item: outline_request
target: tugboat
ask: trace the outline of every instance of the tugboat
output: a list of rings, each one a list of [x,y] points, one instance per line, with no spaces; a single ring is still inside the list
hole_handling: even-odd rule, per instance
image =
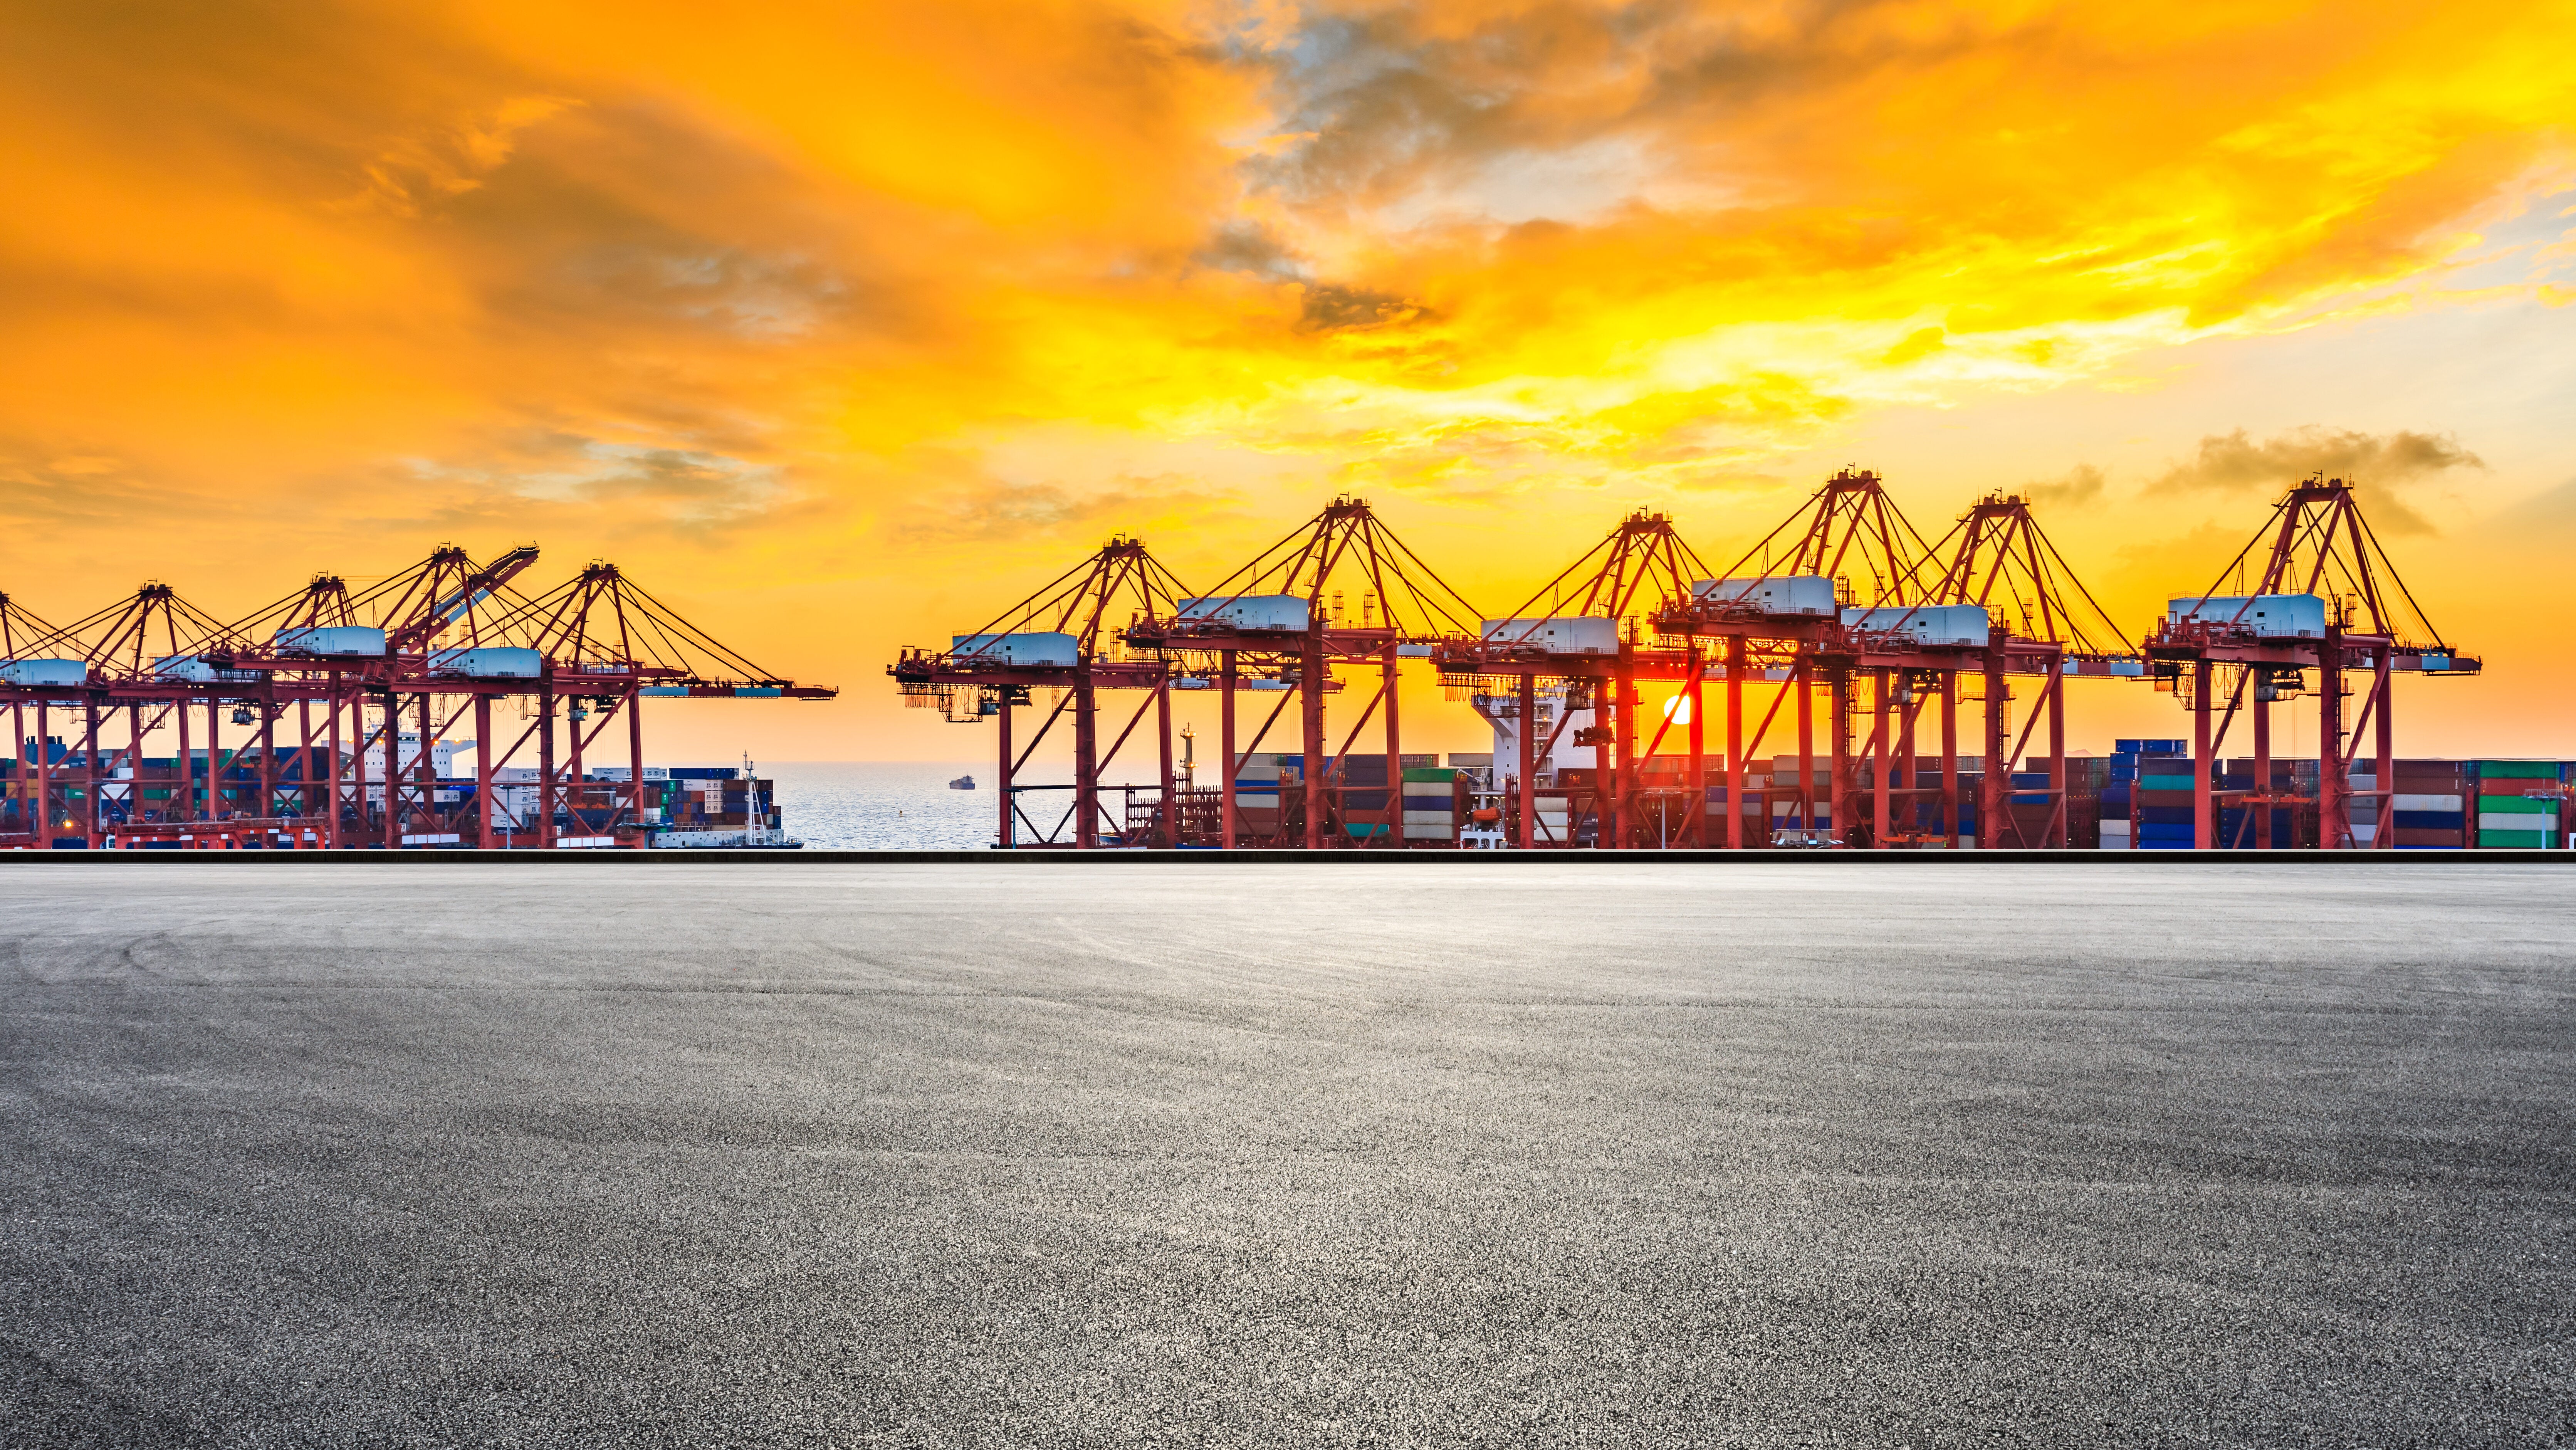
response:
[[[973,790],[977,788],[974,780],[970,774],[951,779],[947,784],[951,790]]]

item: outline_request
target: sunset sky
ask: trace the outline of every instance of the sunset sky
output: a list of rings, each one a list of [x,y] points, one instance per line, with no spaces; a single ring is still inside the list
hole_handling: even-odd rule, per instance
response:
[[[759,662],[845,691],[832,706],[673,704],[651,717],[656,758],[980,759],[990,733],[900,709],[883,669],[897,649],[972,628],[1121,529],[1139,534],[1184,580],[1213,582],[1339,491],[1357,491],[1473,601],[1503,611],[1640,504],[1670,510],[1703,556],[1732,558],[1847,461],[1878,469],[1930,534],[1986,489],[2030,488],[2065,554],[2134,636],[2168,594],[2206,587],[2287,483],[2315,468],[2355,477],[2413,590],[2453,645],[2485,655],[2487,677],[2404,689],[2401,752],[2576,755],[2576,672],[2555,664],[2576,509],[2576,11],[2570,4],[975,4],[298,4],[14,4],[1,50],[0,591],[61,622],[157,577],[226,618],[292,590],[316,569],[382,576],[449,540],[485,556],[533,539],[547,584],[604,555]],[[2112,684],[2076,697],[2077,745],[2186,731],[2170,700]],[[1482,749],[1472,715],[1424,688],[1422,748]]]

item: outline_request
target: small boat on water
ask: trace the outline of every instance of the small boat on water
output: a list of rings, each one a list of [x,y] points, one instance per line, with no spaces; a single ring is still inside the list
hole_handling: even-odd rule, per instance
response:
[[[948,788],[955,790],[971,790],[976,789],[976,784],[971,775],[954,778],[948,782]]]

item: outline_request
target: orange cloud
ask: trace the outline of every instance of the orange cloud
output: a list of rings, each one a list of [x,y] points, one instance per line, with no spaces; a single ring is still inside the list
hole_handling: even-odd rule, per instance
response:
[[[1166,526],[1174,553],[1215,572],[1336,486],[1407,492],[1442,521],[1500,506],[1581,510],[1795,492],[1785,461],[1887,413],[2136,379],[2138,361],[2202,337],[2279,334],[2368,308],[2447,306],[2429,287],[2493,251],[2489,235],[2568,183],[2576,14],[2565,4],[2163,7],[2028,3],[1116,3],[610,7],[473,1],[442,7],[32,9],[0,59],[10,209],[0,216],[0,584],[67,616],[129,573],[188,574],[263,600],[314,568],[417,555],[440,530],[550,535],[559,553],[613,552],[802,671],[859,685],[894,643],[943,634],[976,574],[1036,568],[1113,526]],[[1500,593],[1547,573],[1592,517],[1517,539],[1465,532]],[[2570,258],[2534,248],[2526,272],[2481,294],[2563,301]],[[863,624],[819,621],[811,601],[825,588],[862,589]],[[2066,506],[2105,506],[2100,471],[2068,476]],[[2167,446],[2245,424],[2211,417]]]

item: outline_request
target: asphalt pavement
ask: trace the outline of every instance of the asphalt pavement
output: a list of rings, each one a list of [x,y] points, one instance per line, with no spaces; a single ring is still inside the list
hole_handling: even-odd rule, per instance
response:
[[[2550,866],[1876,864],[1761,863],[450,865],[0,864],[0,1445],[17,1446],[2569,1445],[2576,1432],[2576,873]]]

